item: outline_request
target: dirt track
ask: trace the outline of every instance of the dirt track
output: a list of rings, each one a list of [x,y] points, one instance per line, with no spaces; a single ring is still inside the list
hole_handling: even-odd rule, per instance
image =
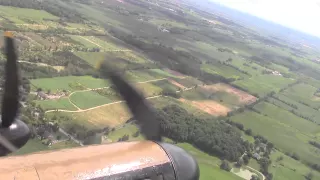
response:
[[[68,98],[70,103],[79,110],[73,111],[60,109],[56,110],[49,110],[44,113],[57,112],[68,112],[73,113],[89,111],[94,109],[98,108],[115,104],[122,103],[123,103],[123,101],[119,101],[106,104],[98,106],[93,107],[88,109],[82,109],[77,106],[77,105],[72,102],[70,98],[73,94],[78,93],[84,92],[97,90],[106,89],[110,88],[110,86],[106,86],[108,87],[94,88],[90,88],[83,90],[75,91],[69,94]],[[168,78],[160,78],[162,79],[157,79],[145,81],[136,83],[136,84],[140,84],[154,82],[164,80]],[[161,96],[152,96],[145,99],[150,99],[159,97]]]
[[[180,98],[182,99],[179,100],[185,103],[188,103],[197,108],[212,115],[217,116],[226,116],[228,112],[229,112],[232,110],[227,107],[222,105],[217,102],[208,100],[209,101],[191,101],[184,99]]]

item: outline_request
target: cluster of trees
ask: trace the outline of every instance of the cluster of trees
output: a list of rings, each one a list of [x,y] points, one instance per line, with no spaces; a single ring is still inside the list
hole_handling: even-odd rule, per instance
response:
[[[231,82],[235,80],[234,78],[226,78],[217,74],[212,74],[205,72],[201,70],[201,65],[202,61],[195,57],[191,53],[184,51],[176,50],[171,47],[168,47],[160,43],[148,43],[148,39],[144,40],[144,38],[126,34],[120,30],[112,29],[111,28],[110,33],[114,35],[114,36],[135,47],[142,50],[152,59],[173,70],[177,71],[183,74],[191,75],[192,76],[197,77],[202,81],[208,83],[223,82],[227,83]]]
[[[220,169],[222,169],[226,171],[230,171],[232,169],[228,162],[224,160],[221,162]]]
[[[231,126],[222,121],[206,119],[202,119],[193,115],[189,113],[184,109],[176,105],[169,105],[157,111],[158,117],[161,124],[161,133],[165,136],[170,138],[175,141],[180,142],[187,142],[206,152],[231,161],[236,161],[243,154],[247,147],[246,147],[245,143],[241,138],[241,134],[235,129]]]
[[[286,152],[285,154],[290,157],[298,161],[300,160],[300,159],[299,155],[295,153],[296,152],[290,153]]]
[[[218,48],[217,50],[221,52],[224,52],[233,53],[233,51],[227,48]]]
[[[129,140],[129,135],[125,134],[127,135],[124,135],[118,139],[118,142],[125,141]]]
[[[309,145],[310,144],[319,149],[320,149],[320,143],[319,143],[315,141],[309,141]]]
[[[165,96],[169,96],[177,99],[181,98],[181,93],[175,91],[170,89],[166,89],[162,91],[161,94]]]

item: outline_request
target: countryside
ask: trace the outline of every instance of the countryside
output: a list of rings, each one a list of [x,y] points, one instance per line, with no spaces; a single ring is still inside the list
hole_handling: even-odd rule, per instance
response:
[[[161,126],[161,132],[166,141],[182,147],[197,159],[200,167],[200,180],[222,179],[227,180],[286,180],[315,180],[320,178],[320,48],[308,47],[294,41],[284,40],[270,35],[264,31],[245,26],[216,12],[203,9],[188,0],[178,1],[160,0],[16,0],[0,0],[0,33],[7,31],[13,32],[18,51],[19,67],[21,74],[21,119],[31,128],[32,138],[24,147],[9,156],[15,156],[47,150],[55,150],[124,141],[144,140],[134,119],[122,98],[108,79],[103,79],[96,68],[101,61],[106,61],[126,78],[146,99],[156,110]],[[5,67],[5,54],[0,52],[0,66]],[[0,68],[1,82],[3,81],[4,69]],[[1,37],[0,46],[2,50],[4,43]]]

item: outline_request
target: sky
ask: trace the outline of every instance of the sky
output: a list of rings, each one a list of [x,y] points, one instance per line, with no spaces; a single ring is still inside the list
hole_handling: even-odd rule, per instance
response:
[[[297,30],[320,37],[320,0],[209,0],[211,1],[219,3],[238,10],[243,11],[270,21],[272,21],[283,25]]]

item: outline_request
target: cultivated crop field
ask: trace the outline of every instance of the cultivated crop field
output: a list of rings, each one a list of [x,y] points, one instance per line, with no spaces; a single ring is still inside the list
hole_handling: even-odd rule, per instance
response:
[[[111,104],[97,108],[87,111],[81,112],[71,113],[71,115],[80,126],[83,122],[87,122],[89,123],[91,128],[108,127],[113,127],[118,126],[130,119],[132,116],[130,112],[128,110],[124,103],[114,103],[116,104]]]
[[[320,112],[317,110],[309,106],[307,106],[304,104],[298,102],[282,94],[277,94],[273,96],[275,98],[269,98],[268,101],[273,104],[288,111],[297,113],[309,118],[313,121],[319,123],[320,121],[317,117],[319,117],[320,116]]]
[[[112,102],[111,98],[110,98],[103,96],[96,92],[92,91],[88,91],[84,92],[80,92],[72,94],[69,98],[75,104],[81,109],[86,109],[99,106],[105,104],[111,103]]]
[[[320,107],[320,102],[315,99],[317,98],[313,95],[316,93],[317,89],[317,88],[307,84],[298,84],[294,86],[281,93],[288,97],[296,101],[307,105],[313,108],[319,109]]]
[[[278,151],[276,151],[271,154],[272,165],[273,164],[270,170],[274,175],[274,179],[277,180],[288,179],[297,180],[304,179],[307,174],[310,173],[310,169],[305,165],[298,161]],[[316,179],[320,178],[320,173],[316,172],[317,171],[312,171],[312,175],[313,174],[315,179]],[[282,160],[279,158],[282,157]]]
[[[248,78],[248,75],[242,73],[231,67],[223,65],[219,63],[215,63],[217,64],[211,65],[206,64],[202,66],[202,70],[208,73],[211,73],[220,75],[226,78],[230,78],[239,79]]]
[[[77,110],[77,108],[73,105],[70,102],[68,98],[65,97],[63,98],[52,100],[41,100],[35,101],[36,104],[41,106],[43,110],[54,110],[58,109],[73,110]]]
[[[314,137],[316,133],[320,131],[320,127],[309,121],[301,118],[295,115],[288,111],[281,109],[280,109],[276,106],[268,103],[262,102],[254,106],[254,109],[266,116],[279,121],[279,123],[283,124],[287,126],[295,129],[302,133],[307,135],[311,137]]]
[[[31,84],[37,88],[41,88],[46,91],[50,90],[53,92],[65,90],[72,91],[76,90],[80,90],[88,88],[100,88],[109,86],[109,84],[106,80],[94,78],[90,76],[66,76],[64,77],[47,78],[37,79],[31,80]]]
[[[316,149],[312,146],[307,143],[313,138],[302,132],[300,132],[286,124],[283,123],[276,119],[266,116],[257,113],[252,111],[245,111],[245,112],[232,117],[231,116],[231,120],[237,122],[242,123],[246,127],[252,129],[254,133],[257,133],[265,137],[282,151],[290,153],[296,152],[303,160],[307,160],[311,162],[315,162],[319,160],[320,156],[315,153]]]
[[[282,88],[287,86],[287,85],[292,83],[296,80],[280,77],[282,76],[266,75],[261,75],[259,76],[254,76],[250,78],[233,82],[233,84],[247,90],[248,91],[252,94],[257,95],[260,97],[264,96],[269,93],[273,91],[277,92],[278,91]]]

